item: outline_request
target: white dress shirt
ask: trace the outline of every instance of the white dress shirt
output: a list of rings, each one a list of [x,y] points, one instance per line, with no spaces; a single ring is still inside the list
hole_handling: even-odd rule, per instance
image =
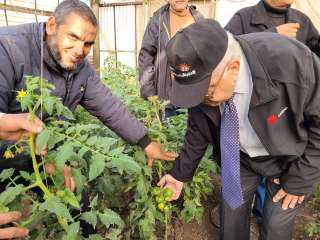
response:
[[[253,86],[252,77],[248,63],[245,56],[242,51],[241,57],[239,74],[237,79],[235,88],[234,93],[234,97],[233,99],[238,113],[239,123],[240,147],[243,152],[247,153],[250,157],[265,156],[269,155],[265,148],[262,144],[251,124],[249,120],[248,115]],[[220,112],[222,113],[224,108],[224,104],[220,104]]]

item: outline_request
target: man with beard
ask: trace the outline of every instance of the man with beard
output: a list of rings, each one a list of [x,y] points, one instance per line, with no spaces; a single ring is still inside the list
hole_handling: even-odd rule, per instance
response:
[[[78,0],[66,0],[61,3],[46,23],[20,25],[0,28],[0,112],[7,113],[14,113],[21,112],[21,108],[16,99],[17,92],[25,87],[25,76],[39,76],[42,65],[43,77],[55,86],[53,94],[59,97],[70,110],[74,110],[79,104],[95,116],[129,143],[141,146],[145,151],[150,162],[154,158],[170,160],[174,158],[172,154],[161,152],[160,145],[150,141],[147,135],[147,130],[127,109],[117,97],[113,96],[109,90],[100,80],[98,76],[90,66],[85,57],[89,54],[91,48],[95,41],[98,30],[98,22],[91,9],[84,3]],[[43,67],[41,61],[41,50],[43,44]],[[22,164],[20,159],[18,165]]]
[[[168,42],[176,33],[180,29],[203,18],[200,12],[196,10],[195,6],[188,5],[188,0],[169,0],[167,4],[156,11],[150,20],[144,34],[140,51],[138,64],[139,66],[139,79],[141,96],[146,99],[153,96],[157,96],[161,99],[168,101],[171,84],[170,72],[167,64],[167,60],[165,52],[165,48]],[[168,104],[165,109],[164,118],[169,117],[176,114],[177,108],[171,104]]]
[[[62,100],[64,105],[72,111],[79,105],[83,106],[89,113],[96,117],[108,127],[129,143],[138,145],[145,150],[148,162],[152,162],[153,159],[174,160],[175,154],[162,152],[160,144],[151,142],[147,134],[147,129],[132,115],[118,98],[112,94],[108,88],[101,82],[99,77],[89,64],[85,57],[89,54],[91,48],[95,41],[98,30],[98,22],[91,9],[84,3],[78,0],[67,0],[60,3],[46,23],[34,23],[0,28],[0,112],[9,114],[22,112],[21,107],[16,99],[17,91],[25,88],[25,76],[39,76],[43,72],[43,78],[55,86],[53,93]],[[0,159],[0,170],[7,168],[24,169],[31,169],[31,163],[30,159],[19,156],[9,161]],[[1,142],[0,156],[3,156],[5,148],[10,142]]]

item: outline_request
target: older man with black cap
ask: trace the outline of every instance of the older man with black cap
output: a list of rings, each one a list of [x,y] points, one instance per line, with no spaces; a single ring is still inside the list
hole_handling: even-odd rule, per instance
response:
[[[213,145],[214,153],[221,164],[222,192],[221,217],[221,238],[229,240],[249,240],[249,217],[253,195],[259,183],[259,175],[267,176],[267,193],[260,239],[291,240],[294,219],[306,195],[311,193],[315,184],[320,181],[320,87],[319,83],[320,73],[320,60],[307,47],[295,40],[283,37],[274,33],[255,33],[235,37],[224,31],[218,23],[212,20],[205,20],[191,25],[178,33],[168,44],[167,54],[173,77],[171,102],[178,106],[189,108],[188,127],[183,148],[170,174],[165,175],[157,185],[173,189],[173,200],[179,198],[184,182],[190,181],[209,143]]]

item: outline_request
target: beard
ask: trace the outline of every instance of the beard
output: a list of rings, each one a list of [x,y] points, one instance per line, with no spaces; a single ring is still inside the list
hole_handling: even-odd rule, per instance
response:
[[[49,38],[48,39],[47,43],[50,51],[54,59],[64,70],[71,71],[76,69],[81,63],[81,62],[71,65],[67,65],[63,63],[63,60],[60,52],[58,47],[57,38],[56,34],[54,34]]]

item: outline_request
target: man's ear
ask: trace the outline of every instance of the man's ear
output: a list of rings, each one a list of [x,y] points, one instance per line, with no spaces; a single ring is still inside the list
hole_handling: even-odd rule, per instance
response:
[[[231,71],[233,73],[238,73],[240,69],[240,59],[238,58],[231,60],[229,64],[228,63],[227,71]]]
[[[56,31],[57,25],[55,19],[55,17],[54,16],[50,16],[47,21],[46,24],[46,32],[48,36],[49,36],[53,35]]]

